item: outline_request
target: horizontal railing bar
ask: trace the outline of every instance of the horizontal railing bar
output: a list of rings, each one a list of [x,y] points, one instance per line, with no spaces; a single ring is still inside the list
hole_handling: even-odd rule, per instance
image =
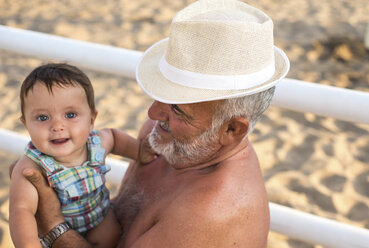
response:
[[[269,203],[271,219],[271,230],[285,235],[291,238],[313,244],[318,244],[326,248],[369,248],[369,230],[367,229],[357,227],[307,213],[273,203]]]
[[[137,51],[89,42],[76,40],[59,36],[27,30],[18,29],[0,25],[0,49],[6,50],[16,53],[48,60],[66,62],[89,69],[134,78],[135,76],[135,68],[142,53]]]
[[[30,140],[29,136],[22,135],[15,132],[0,128],[0,150],[13,154],[18,155],[22,155],[27,144]],[[116,183],[120,183],[126,170],[128,167],[128,163],[117,159],[107,157],[106,162],[108,164],[111,166],[111,170],[107,174],[107,180]],[[6,165],[0,165],[0,166],[8,166]]]
[[[369,93],[360,91],[347,89],[303,81],[293,79],[285,78],[277,85],[272,104],[279,107],[300,112],[308,112],[323,116],[330,117],[340,120],[365,124],[369,124],[369,116],[368,112],[369,106]]]
[[[135,78],[135,68],[143,52],[88,42],[75,40],[58,36],[26,30],[18,29],[0,25],[0,49],[22,54],[51,60],[64,61],[89,69],[110,73],[131,78]],[[369,115],[366,113],[369,108],[369,93],[312,83],[291,79],[284,79],[277,86],[276,93],[272,103],[273,105],[300,112],[310,112],[319,115],[336,118],[341,120],[369,124]]]

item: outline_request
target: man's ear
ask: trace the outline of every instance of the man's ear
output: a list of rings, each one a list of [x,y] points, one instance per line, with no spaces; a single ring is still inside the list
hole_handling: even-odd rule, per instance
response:
[[[246,118],[242,117],[235,117],[230,120],[224,123],[220,129],[220,133],[219,135],[220,139],[220,143],[223,145],[228,145],[236,142],[237,143],[241,141],[247,133],[249,128],[249,122]]]

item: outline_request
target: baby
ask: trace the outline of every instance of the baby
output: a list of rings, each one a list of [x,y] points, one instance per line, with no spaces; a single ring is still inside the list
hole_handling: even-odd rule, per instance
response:
[[[115,247],[121,233],[105,232],[114,229],[105,227],[115,225],[119,225],[110,206],[109,192],[105,185],[105,173],[109,171],[110,167],[104,163],[107,154],[111,153],[127,157],[147,164],[156,157],[146,139],[139,141],[116,129],[93,130],[97,112],[95,108],[93,88],[90,81],[86,75],[76,67],[62,63],[43,65],[32,71],[23,82],[20,94],[22,115],[21,120],[29,132],[31,140],[25,149],[25,154],[19,161],[12,174],[10,190],[10,229],[12,238],[16,247],[34,247],[51,246],[52,241],[61,230],[71,227],[86,237],[88,241],[96,247]],[[25,178],[22,174],[23,169],[40,167],[49,184],[57,193],[66,222],[61,225],[52,235],[48,235],[39,241],[35,216],[38,204],[38,197],[36,189]]]

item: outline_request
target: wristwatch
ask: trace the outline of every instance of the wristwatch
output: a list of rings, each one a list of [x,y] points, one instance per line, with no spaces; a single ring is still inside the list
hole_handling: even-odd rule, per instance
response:
[[[42,238],[40,238],[40,241],[43,248],[51,248],[54,241],[64,233],[68,231],[71,227],[68,222],[64,222],[59,224],[50,230],[47,234],[47,235]]]

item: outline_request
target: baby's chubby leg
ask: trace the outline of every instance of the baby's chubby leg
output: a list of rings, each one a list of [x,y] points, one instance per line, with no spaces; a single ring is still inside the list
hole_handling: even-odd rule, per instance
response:
[[[94,228],[89,231],[88,232],[86,236],[87,241],[95,248],[103,248],[116,247],[121,235],[121,227],[115,216],[113,209],[110,208],[108,213],[100,224]]]

